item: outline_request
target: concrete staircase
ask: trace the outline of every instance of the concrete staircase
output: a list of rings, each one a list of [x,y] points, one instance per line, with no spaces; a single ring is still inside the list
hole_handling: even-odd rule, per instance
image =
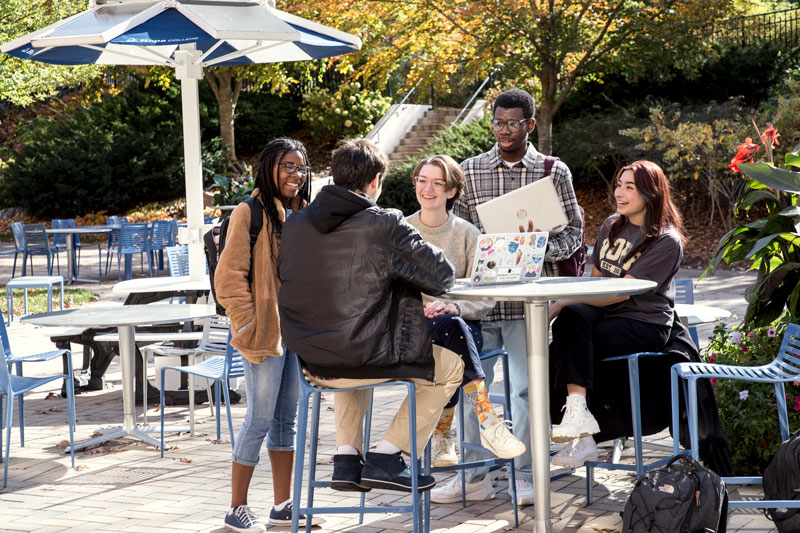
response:
[[[419,158],[421,150],[427,146],[428,142],[442,130],[448,127],[458,114],[459,110],[455,108],[450,108],[440,107],[426,112],[424,116],[415,124],[405,137],[393,151],[389,155],[390,162],[402,162]]]

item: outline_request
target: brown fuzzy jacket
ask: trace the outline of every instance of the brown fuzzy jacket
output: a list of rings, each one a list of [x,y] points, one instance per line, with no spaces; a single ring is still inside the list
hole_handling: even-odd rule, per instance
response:
[[[262,363],[267,356],[279,356],[283,355],[278,308],[278,294],[280,287],[275,261],[279,251],[279,244],[265,213],[262,228],[251,254],[249,230],[250,226],[250,207],[242,202],[231,214],[225,245],[215,272],[215,285],[216,297],[230,319],[232,330],[232,344],[251,363]],[[281,222],[285,222],[286,212],[280,201],[274,200]],[[305,202],[298,197],[291,200],[290,209],[295,210],[304,207]],[[248,275],[251,269],[251,264],[259,266],[253,270],[251,281],[248,285]],[[250,196],[256,196],[260,193],[257,188]]]

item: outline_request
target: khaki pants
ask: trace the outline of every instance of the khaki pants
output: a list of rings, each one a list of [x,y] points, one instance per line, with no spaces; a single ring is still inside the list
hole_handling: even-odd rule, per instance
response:
[[[432,434],[443,408],[461,384],[464,364],[460,356],[439,346],[433,346],[433,355],[435,363],[435,377],[433,382],[417,378],[411,379],[415,385],[416,410],[417,448],[419,458]],[[353,446],[363,454],[363,423],[369,401],[370,389],[335,393],[334,401],[337,446],[348,445]],[[408,403],[407,397],[402,403],[390,424],[383,438],[410,455]],[[323,380],[312,377],[304,370],[305,375],[310,383],[316,387],[333,389],[382,383],[397,380],[389,378],[365,379],[343,378],[332,380]]]

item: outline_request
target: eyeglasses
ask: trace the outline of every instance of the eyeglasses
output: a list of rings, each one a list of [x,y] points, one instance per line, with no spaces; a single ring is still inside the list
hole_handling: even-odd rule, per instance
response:
[[[292,162],[281,162],[280,164],[288,174],[292,174],[299,173],[303,175],[308,176],[311,171],[311,167],[306,165],[298,165]]]
[[[524,124],[528,123],[530,119],[518,120],[511,120],[505,121],[496,118],[491,120],[491,125],[494,131],[498,132],[502,130],[507,124],[510,131],[515,132],[521,128]]]
[[[441,191],[445,189],[447,185],[444,181],[434,180],[430,180],[423,177],[419,176],[414,178],[414,181],[417,186],[424,189],[429,183],[435,190],[439,190]]]

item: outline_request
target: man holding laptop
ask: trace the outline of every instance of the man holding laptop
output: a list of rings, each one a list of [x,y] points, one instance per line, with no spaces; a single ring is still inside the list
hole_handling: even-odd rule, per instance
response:
[[[483,233],[487,232],[479,216],[477,206],[546,177],[545,155],[538,152],[527,140],[535,125],[535,101],[527,91],[515,89],[500,93],[493,106],[492,129],[497,142],[490,151],[466,160],[461,164],[466,176],[465,188],[454,209],[456,214],[476,225]],[[527,373],[527,353],[523,303],[500,302],[483,322],[484,349],[504,348],[508,351],[511,383],[511,407],[513,415],[513,433],[530,451],[530,432]],[[562,161],[554,161],[550,173],[561,209],[566,218],[566,224],[550,231],[542,275],[547,276],[558,276],[557,262],[568,258],[581,246],[583,237],[583,222],[572,184],[571,171]],[[531,483],[531,456],[529,451],[515,460],[517,498],[520,505],[533,505],[533,491]],[[486,467],[467,471],[466,499],[490,499],[494,497]],[[458,475],[449,482],[431,492],[432,502],[443,503],[461,502],[461,484]],[[537,228],[524,210],[517,210],[505,232],[515,232],[521,226],[528,231],[551,228]],[[468,417],[465,424],[465,432],[468,442],[480,442],[477,423],[473,417]],[[493,361],[484,367],[487,388],[493,380]],[[466,450],[466,461],[479,459],[474,451]]]

